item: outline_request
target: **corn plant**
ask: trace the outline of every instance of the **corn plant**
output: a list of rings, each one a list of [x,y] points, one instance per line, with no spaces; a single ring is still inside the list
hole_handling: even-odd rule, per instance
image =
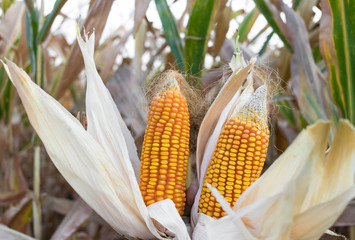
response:
[[[354,196],[354,148],[355,134],[353,84],[354,39],[353,2],[345,0],[294,0],[290,6],[281,1],[254,0],[253,8],[237,9],[231,6],[236,0],[203,0],[187,1],[180,19],[175,19],[174,4],[181,1],[153,0],[135,0],[133,27],[124,22],[118,23],[111,35],[104,37],[103,33],[111,12],[119,7],[119,1],[85,1],[88,10],[84,17],[65,16],[65,8],[74,2],[63,0],[56,0],[46,17],[43,10],[45,2],[3,0],[1,4],[0,41],[0,55],[3,62],[0,68],[0,214],[0,239],[132,239],[318,239],[332,234],[328,229],[334,226],[348,226],[351,209],[343,211]],[[156,29],[148,11],[157,11],[162,28]],[[56,32],[54,23],[64,26],[72,21],[79,26]],[[258,33],[250,36],[260,17],[266,20]],[[126,54],[133,37],[135,45],[134,56]],[[239,22],[231,38],[227,37],[232,22]],[[320,20],[313,20],[313,9],[323,12]],[[274,75],[271,70],[279,72],[280,83],[273,83]],[[71,43],[66,37],[70,31],[77,39]],[[276,47],[270,44],[275,38],[280,42]],[[270,103],[277,103],[276,111]]]

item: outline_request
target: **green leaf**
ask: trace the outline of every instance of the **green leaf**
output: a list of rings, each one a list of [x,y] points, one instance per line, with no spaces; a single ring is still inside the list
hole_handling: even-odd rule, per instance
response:
[[[252,39],[248,41],[248,44],[254,43],[257,39],[258,40],[263,33],[267,31],[265,30],[268,30],[269,26],[267,23]]]
[[[318,45],[312,48],[312,54],[315,62],[317,63],[321,61],[322,61],[322,57],[320,51],[319,45]]]
[[[254,1],[256,5],[264,16],[269,24],[272,28],[273,30],[279,37],[287,48],[290,50],[292,49],[290,44],[288,42],[284,35],[282,33],[272,13],[264,0],[254,0]]]
[[[6,110],[5,109],[5,103],[7,98],[6,91],[6,90],[9,80],[6,76],[5,74],[5,70],[3,66],[1,66],[0,69],[0,119],[3,118],[4,115]]]
[[[163,26],[164,32],[167,42],[171,49],[171,51],[181,72],[184,72],[184,53],[179,33],[177,29],[176,23],[174,18],[167,4],[166,0],[155,0],[155,2],[161,21]]]
[[[320,33],[320,44],[323,57],[327,67],[332,96],[334,100],[343,113],[343,117],[347,118],[355,125],[355,47],[354,43],[355,35],[355,15],[353,14],[355,10],[355,1],[344,0],[332,1],[322,0],[322,15]]]
[[[29,52],[30,60],[31,64],[32,74],[33,75],[35,80],[37,79],[36,77],[36,73],[37,67],[36,69],[37,63],[37,38],[39,23],[39,12],[36,8],[31,10],[28,8],[32,6],[29,3],[25,16],[25,22],[26,36],[27,44]]]
[[[233,12],[231,16],[231,19],[235,18],[240,15],[244,13],[245,12],[244,9],[240,9],[240,10]]]
[[[3,103],[4,113],[6,118],[8,122],[10,122],[12,109],[12,105],[14,93],[14,88],[12,83],[10,82],[12,81],[7,81],[6,88],[5,86],[4,92],[2,98],[3,96]]]
[[[305,120],[301,113],[301,112],[298,111],[298,117],[300,125],[301,130],[302,129],[305,129],[308,125],[307,121]]]
[[[257,8],[255,8],[247,15],[239,26],[238,31],[238,32],[234,35],[239,34],[239,42],[244,42],[247,38],[248,35],[256,20],[260,13]],[[234,39],[236,37],[235,35]]]
[[[5,73],[4,75],[5,71],[5,70],[3,66],[0,66],[0,99],[3,95],[4,89],[8,80],[6,77]]]
[[[312,119],[311,123],[313,123],[317,121],[319,119],[324,119],[324,116],[320,109],[319,105],[317,103],[313,93],[304,85],[302,87],[302,91],[303,91],[308,102],[312,108],[315,113],[317,117],[317,118]],[[310,116],[309,113],[309,111],[305,111],[303,112],[305,116]]]
[[[269,33],[262,47],[258,53],[259,56],[261,56],[265,51],[269,43],[269,42],[271,39],[274,33],[275,32],[271,32],[270,35]]]
[[[36,48],[35,50],[36,44],[34,44],[34,31],[33,31],[31,15],[28,10],[27,12],[26,10],[25,19],[25,24],[26,34],[27,46],[28,46],[30,62],[32,67],[33,76],[36,70]]]
[[[48,14],[45,18],[43,25],[38,36],[38,42],[40,43],[44,41],[50,29],[55,18],[58,14],[63,6],[67,1],[68,0],[56,0],[53,9],[50,14]]]
[[[297,127],[297,123],[294,115],[294,111],[289,102],[290,101],[284,100],[279,100],[281,101],[277,102],[277,107],[278,105],[279,110],[282,115],[293,127]]]
[[[295,97],[301,113],[302,115],[309,124],[313,123],[320,119],[328,119],[323,112],[323,110],[319,105],[314,94],[311,89],[309,85],[307,80],[307,76],[304,72],[302,66],[295,61],[292,61],[291,70],[292,81],[293,87],[292,91]]]
[[[298,9],[300,2],[301,4],[301,0],[295,0],[293,3],[293,9],[296,10],[297,10],[297,7]]]
[[[217,9],[218,11],[219,1],[217,0],[195,0],[195,1],[189,21],[187,34],[185,42],[185,68],[187,73],[197,77],[200,76],[201,70],[202,69],[207,46],[207,40],[211,29],[213,25]],[[199,87],[201,83],[197,82],[192,84]]]

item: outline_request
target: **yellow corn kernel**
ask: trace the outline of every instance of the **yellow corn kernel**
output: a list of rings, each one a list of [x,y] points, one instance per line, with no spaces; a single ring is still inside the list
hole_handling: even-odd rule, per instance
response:
[[[187,163],[189,151],[189,133],[190,129],[189,122],[189,116],[186,99],[177,88],[172,88],[164,92],[153,98],[149,111],[146,131],[144,138],[141,162],[140,177],[139,186],[144,200],[147,206],[158,201],[169,198],[174,202],[178,212],[182,215],[184,211],[186,198],[185,191],[185,185],[187,169]],[[154,171],[148,166],[155,166]],[[153,132],[154,138],[150,137]]]
[[[259,156],[255,155],[258,152],[266,153],[268,145],[269,132],[268,128],[251,121],[245,121],[235,117],[228,120],[220,134],[215,150],[205,175],[204,182],[199,203],[199,211],[208,215],[214,218],[220,218],[226,214],[206,186],[206,182],[210,183],[213,182],[212,186],[216,187],[229,203],[232,208],[239,197],[251,184],[257,180],[261,173],[262,167],[264,164],[266,154]],[[221,143],[230,141],[228,139],[241,139],[241,143],[233,144],[228,150],[227,145]],[[235,157],[230,157],[236,155],[237,161],[235,161]],[[209,209],[205,207],[208,203]],[[260,142],[255,140],[260,138]]]

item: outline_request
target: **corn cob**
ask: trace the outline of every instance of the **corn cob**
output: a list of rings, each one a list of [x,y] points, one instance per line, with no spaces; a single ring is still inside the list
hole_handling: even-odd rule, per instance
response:
[[[256,95],[256,99],[252,99],[250,103],[245,106],[236,116],[229,119],[224,126],[219,137],[211,160],[204,178],[204,182],[198,207],[199,211],[216,219],[225,216],[225,212],[207,187],[206,182],[217,188],[231,206],[233,207],[240,195],[253,183],[259,178],[265,161],[268,144],[269,132],[266,122],[266,107],[261,107],[255,104],[255,100],[260,100],[260,96]],[[262,102],[261,105],[267,105]]]
[[[189,153],[189,115],[186,100],[177,87],[168,89],[159,95],[154,97],[151,103],[148,115],[148,122],[144,138],[141,162],[139,186],[144,200],[147,206],[153,203],[169,198],[174,202],[178,212],[182,215],[184,211],[186,198],[185,189],[185,185],[187,169],[187,161]]]

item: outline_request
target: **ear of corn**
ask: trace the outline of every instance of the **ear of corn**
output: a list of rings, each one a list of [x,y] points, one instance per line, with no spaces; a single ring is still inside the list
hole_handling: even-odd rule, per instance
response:
[[[207,215],[215,218],[219,218],[225,215],[224,211],[220,205],[207,187],[206,182],[217,188],[229,203],[232,208],[239,197],[251,184],[257,180],[261,173],[265,161],[268,144],[269,132],[266,122],[266,102],[257,102],[264,98],[259,95],[266,95],[266,87],[264,93],[262,88],[252,98],[236,115],[228,120],[221,131],[219,138],[205,176],[199,203],[199,211]]]
[[[148,122],[144,138],[141,161],[140,180],[139,185],[144,200],[147,206],[151,204],[168,198],[173,200],[178,211],[182,215],[184,211],[186,198],[185,191],[185,185],[187,169],[187,163],[189,151],[189,115],[186,100],[177,87],[173,87],[153,98],[149,111],[148,118]]]

